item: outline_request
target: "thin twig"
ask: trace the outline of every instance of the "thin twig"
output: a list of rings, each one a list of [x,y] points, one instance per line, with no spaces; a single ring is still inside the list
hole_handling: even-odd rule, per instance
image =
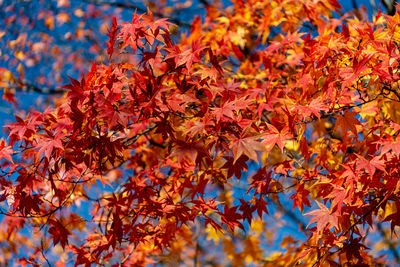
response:
[[[44,243],[42,238],[41,243],[41,253],[42,255],[49,267],[53,267],[52,266],[47,258],[44,253]]]
[[[122,267],[124,263],[128,260],[133,253],[135,248],[135,246],[132,246],[131,250],[130,251],[122,260],[119,264],[120,267]]]

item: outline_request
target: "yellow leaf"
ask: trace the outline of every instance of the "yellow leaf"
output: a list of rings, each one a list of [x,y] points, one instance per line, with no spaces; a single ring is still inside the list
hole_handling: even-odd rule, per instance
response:
[[[364,120],[367,117],[375,117],[379,111],[379,109],[374,102],[369,102],[371,103],[367,103],[363,105],[362,104],[361,111],[359,113]]]
[[[20,62],[17,67],[17,71],[18,71],[20,76],[23,77],[24,75],[23,66]]]
[[[229,25],[230,21],[227,17],[220,17],[216,19],[217,21],[223,24],[228,25]]]
[[[228,258],[232,259],[237,253],[236,254],[235,247],[236,247],[230,238],[224,238],[223,241],[224,248],[224,252],[228,255]]]
[[[262,219],[258,218],[258,219],[253,220],[251,224],[251,231],[256,233],[256,236],[258,236],[263,232],[265,223],[264,223]]]
[[[25,57],[24,53],[22,51],[18,51],[15,53],[15,57],[19,59],[19,60],[23,60]]]
[[[381,219],[384,219],[393,214],[397,213],[396,203],[394,202],[389,202],[385,205],[385,209],[380,209],[379,216],[380,214],[383,218]]]
[[[235,45],[238,45],[243,48],[245,46],[246,42],[245,36],[247,35],[247,29],[243,27],[239,26],[236,32],[237,33],[232,35],[231,40]]]
[[[274,261],[278,259],[282,256],[282,253],[277,251],[273,252],[269,255],[269,256],[265,258],[265,261]]]
[[[298,242],[299,241],[296,241],[293,237],[289,235],[289,236],[284,237],[281,243],[281,247],[287,248],[289,246],[294,244]]]
[[[234,200],[233,196],[233,192],[231,191],[224,191],[219,195],[219,199],[220,198],[222,202],[227,203],[225,204],[230,205],[232,204]]]
[[[45,23],[46,27],[47,27],[52,30],[53,28],[54,30],[54,20],[53,16],[49,16],[45,19]]]
[[[260,242],[255,236],[250,236],[249,238],[245,240],[245,247],[243,253],[245,256],[245,260],[248,266],[251,262],[257,263],[260,258],[261,260],[262,255],[262,251],[259,246]]]
[[[207,240],[212,240],[215,242],[213,243],[218,243],[220,239],[224,237],[224,235],[219,231],[215,229],[209,224],[208,224],[205,230],[205,231],[207,235]]]
[[[298,142],[295,140],[285,140],[284,143],[285,148],[289,150],[297,151],[299,147],[299,142]]]

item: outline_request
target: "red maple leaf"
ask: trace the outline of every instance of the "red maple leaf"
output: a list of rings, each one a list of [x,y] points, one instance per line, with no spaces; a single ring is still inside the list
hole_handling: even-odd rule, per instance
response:
[[[266,133],[262,135],[261,140],[262,138],[262,144],[264,144],[266,148],[267,151],[271,151],[275,144],[283,151],[284,145],[284,141],[285,141],[292,138],[292,136],[290,133],[289,128],[285,127],[280,131],[274,126],[272,124],[268,124],[269,132]]]
[[[13,163],[12,156],[12,155],[15,151],[11,149],[11,146],[6,146],[6,142],[5,141],[1,139],[0,142],[0,161],[3,157],[4,158]]]
[[[107,35],[109,37],[109,41],[106,43],[107,47],[107,52],[109,56],[109,61],[111,61],[111,58],[113,54],[115,42],[118,30],[118,25],[115,17],[113,17],[113,21],[110,29]]]
[[[354,135],[356,137],[358,136],[358,132],[356,126],[357,125],[361,125],[361,124],[357,118],[356,120],[355,116],[358,114],[356,112],[352,111],[345,111],[343,115],[339,115],[334,117],[337,119],[335,126],[335,130],[336,129],[340,127],[342,130],[344,135],[345,134],[347,133],[347,130],[350,130]]]
[[[45,158],[49,160],[52,153],[54,151],[57,149],[63,149],[62,138],[63,134],[59,134],[53,137],[52,137],[48,135],[42,135],[42,138],[39,138],[36,143],[35,148],[39,150],[38,152],[38,156],[40,156],[44,153]]]
[[[58,221],[51,219],[48,222],[51,226],[48,231],[52,236],[53,238],[53,244],[55,245],[59,243],[62,247],[63,249],[68,243],[68,236],[72,234]]]
[[[255,161],[258,161],[257,155],[257,151],[261,151],[265,150],[265,148],[258,139],[260,139],[256,136],[251,136],[253,137],[248,137],[236,139],[231,145],[233,150],[234,158],[233,165],[242,155],[246,155],[249,158]]]
[[[297,186],[297,192],[293,194],[290,198],[291,199],[293,199],[293,211],[297,206],[301,212],[303,212],[304,206],[304,205],[310,207],[310,202],[308,198],[308,195],[311,193],[306,189],[304,187],[304,183],[299,183]]]
[[[305,214],[306,215],[310,215],[314,216],[310,221],[307,227],[311,224],[315,222],[317,226],[317,231],[320,232],[324,230],[324,229],[328,227],[329,228],[333,227],[338,228],[338,219],[336,215],[332,214],[328,208],[320,202],[316,201],[320,209],[314,210]]]

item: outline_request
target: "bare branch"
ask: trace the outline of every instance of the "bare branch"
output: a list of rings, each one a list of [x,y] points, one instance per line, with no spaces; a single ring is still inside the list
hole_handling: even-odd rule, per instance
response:
[[[19,91],[28,92],[34,92],[42,94],[62,94],[66,92],[66,90],[60,88],[54,87],[56,88],[51,88],[43,86],[40,86],[40,87],[30,83],[21,81],[16,84],[5,87],[2,88],[7,89],[11,89]]]
[[[103,5],[120,8],[136,10],[140,12],[145,13],[147,12],[147,10],[136,5],[129,3],[111,2],[95,0],[81,0],[81,1],[97,5]],[[168,19],[179,26],[190,27],[190,23],[185,22],[177,18],[170,18]],[[167,17],[163,14],[159,12],[153,12],[154,15],[158,17]]]

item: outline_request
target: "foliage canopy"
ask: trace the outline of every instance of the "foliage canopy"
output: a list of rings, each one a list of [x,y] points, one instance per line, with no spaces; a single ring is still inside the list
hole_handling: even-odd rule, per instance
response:
[[[173,23],[164,18],[157,19],[150,10],[144,14],[134,13],[131,22],[119,23],[114,19],[107,33],[107,58],[102,62],[94,62],[89,72],[80,79],[70,78],[70,83],[62,87],[67,92],[54,100],[54,104],[43,112],[32,111],[25,117],[16,116],[16,122],[7,125],[8,138],[0,141],[1,174],[0,179],[2,222],[0,226],[3,254],[0,261],[7,262],[18,256],[22,264],[69,264],[71,257],[76,265],[137,266],[148,264],[240,265],[289,266],[349,265],[373,266],[399,260],[396,249],[397,228],[400,224],[400,138],[400,75],[400,15],[388,16],[380,12],[369,22],[350,15],[337,16],[341,7],[336,0],[293,1],[237,1],[228,8],[205,3],[207,14],[192,21],[189,33],[178,38],[172,36]],[[382,244],[393,252],[393,258],[388,261],[378,253],[371,241]],[[283,236],[273,236],[273,232],[291,221],[297,231]],[[277,253],[269,253],[266,249],[272,240]],[[14,102],[12,90],[3,95]],[[27,238],[26,229],[31,229],[31,238]],[[3,76],[3,84],[13,80]]]

